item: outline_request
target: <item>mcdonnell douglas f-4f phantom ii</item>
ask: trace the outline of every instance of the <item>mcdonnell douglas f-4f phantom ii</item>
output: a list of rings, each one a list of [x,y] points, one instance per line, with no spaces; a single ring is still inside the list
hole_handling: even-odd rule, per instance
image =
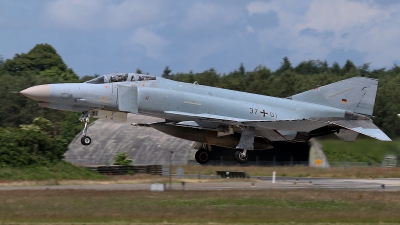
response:
[[[247,150],[263,150],[273,148],[275,142],[306,142],[311,138],[334,133],[344,141],[354,141],[359,133],[383,141],[392,140],[371,121],[378,83],[378,80],[361,77],[355,77],[310,90],[285,98],[278,98],[194,84],[178,82],[154,76],[130,73],[116,73],[100,76],[83,83],[48,84],[30,87],[20,93],[39,102],[38,106],[61,110],[84,112],[80,118],[85,124],[81,141],[83,145],[91,144],[91,139],[87,134],[87,123],[90,116],[97,118],[118,121],[126,121],[128,113],[146,115],[165,119],[165,122],[160,122],[149,124],[137,124],[141,126],[148,126],[165,133],[173,136],[205,144],[237,149],[233,157],[240,163],[245,163],[248,159]],[[209,148],[199,150],[196,154],[196,161],[203,165],[209,158]]]

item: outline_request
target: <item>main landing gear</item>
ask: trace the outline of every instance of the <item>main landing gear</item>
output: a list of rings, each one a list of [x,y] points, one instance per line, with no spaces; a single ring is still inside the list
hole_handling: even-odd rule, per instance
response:
[[[82,132],[81,144],[83,145],[87,145],[91,144],[91,138],[88,136],[86,136],[88,128],[89,117],[90,115],[88,110],[87,112],[83,112],[82,115],[79,120],[82,122],[85,122],[85,124],[84,128]]]
[[[197,163],[202,164],[202,165],[207,163],[210,159],[211,157],[211,153],[208,149],[202,148],[195,153],[195,159]],[[243,164],[247,162],[248,162],[249,158],[248,157],[247,150],[236,150],[234,154],[234,158],[238,163]]]
[[[204,148],[200,149],[195,153],[195,159],[197,163],[202,164],[206,164],[209,160],[210,156],[210,152],[206,149],[202,149]]]

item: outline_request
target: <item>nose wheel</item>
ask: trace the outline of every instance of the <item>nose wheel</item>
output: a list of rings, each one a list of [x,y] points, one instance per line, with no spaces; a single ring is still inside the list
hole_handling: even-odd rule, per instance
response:
[[[87,145],[91,144],[91,138],[88,136],[87,135],[88,126],[89,118],[90,115],[89,112],[83,112],[82,115],[79,120],[82,122],[85,122],[85,124],[84,128],[82,132],[81,144],[83,145]]]
[[[236,161],[242,164],[247,162],[248,161],[248,157],[247,150],[245,149],[241,151],[239,151],[239,150],[234,153],[234,157]]]
[[[91,138],[88,136],[83,136],[81,139],[81,143],[84,145],[89,145],[91,142]]]

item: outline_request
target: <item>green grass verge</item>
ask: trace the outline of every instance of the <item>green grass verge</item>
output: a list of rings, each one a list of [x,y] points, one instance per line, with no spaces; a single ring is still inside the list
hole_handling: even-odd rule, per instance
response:
[[[385,155],[390,154],[400,157],[400,140],[395,140],[391,142],[386,142],[380,141],[373,139],[362,138],[358,138],[355,142],[346,142],[339,140],[335,139],[327,139],[319,140],[322,146],[324,152],[329,162],[371,162],[375,164],[380,164],[385,156]]]
[[[103,176],[86,168],[77,167],[71,164],[64,161],[60,161],[55,163],[43,165],[33,165],[21,167],[12,167],[4,166],[0,167],[0,180],[46,180],[50,179],[61,180],[90,179],[107,179],[107,176]]]
[[[0,221],[7,223],[107,223],[111,224],[120,223],[190,223],[203,224],[224,223],[228,224],[247,223],[365,223],[400,222],[400,218],[398,214],[400,210],[400,192],[327,190],[315,189],[297,190],[239,191],[175,191],[161,192],[139,191],[111,191],[75,190],[0,191]]]
[[[219,166],[187,165],[179,166],[184,169],[185,174],[196,174],[200,173],[202,175],[215,175],[217,171],[245,171],[251,176],[257,177],[258,176],[271,176],[275,171],[277,176],[286,177],[314,177],[337,178],[400,178],[400,167],[386,168],[374,166],[358,167],[341,167],[321,168],[317,168],[306,166],[293,166],[265,167],[245,166],[241,165],[237,166]],[[173,171],[176,171],[177,166],[173,166]]]

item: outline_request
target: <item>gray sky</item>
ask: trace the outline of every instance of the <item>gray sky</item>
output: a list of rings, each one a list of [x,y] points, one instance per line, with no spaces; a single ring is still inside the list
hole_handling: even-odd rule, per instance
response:
[[[364,1],[350,0],[282,0],[260,1],[230,0],[113,0],[44,0],[38,1],[16,0],[0,0],[0,55],[6,60],[18,53],[26,53],[37,44],[50,43],[62,57],[66,64],[80,76],[116,72],[135,72],[137,68],[154,75],[161,75],[165,67],[169,66],[173,73],[180,72],[200,72],[214,67],[218,73],[228,73],[239,67],[242,62],[247,70],[252,70],[260,64],[274,70],[280,66],[283,57],[287,56],[294,66],[305,60],[327,60],[330,66],[335,61],[342,65],[348,59],[352,60],[357,66],[371,62],[371,68],[392,68],[395,62],[400,66],[400,1],[392,0],[368,0]]]

